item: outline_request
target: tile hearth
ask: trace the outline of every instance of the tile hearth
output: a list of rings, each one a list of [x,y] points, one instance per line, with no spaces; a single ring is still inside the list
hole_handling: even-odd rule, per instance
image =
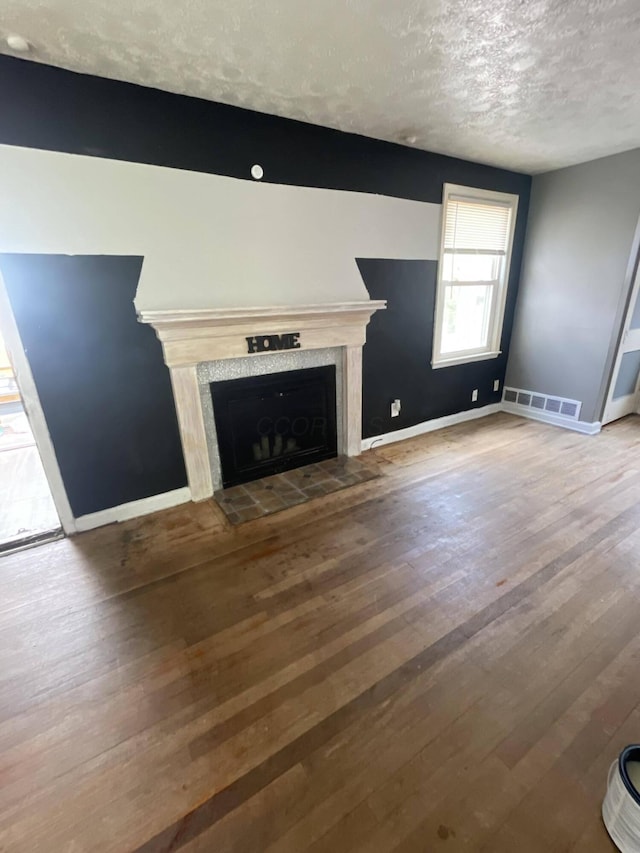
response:
[[[321,496],[329,494],[356,484],[371,480],[379,476],[378,472],[355,457],[340,456],[334,458],[240,485],[216,491],[214,497],[232,524],[238,524],[283,510]]]

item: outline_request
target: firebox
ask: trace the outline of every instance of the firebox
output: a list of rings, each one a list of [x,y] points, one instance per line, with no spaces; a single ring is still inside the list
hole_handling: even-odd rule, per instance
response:
[[[336,365],[331,365],[210,383],[224,488],[329,458],[337,455],[336,400]]]

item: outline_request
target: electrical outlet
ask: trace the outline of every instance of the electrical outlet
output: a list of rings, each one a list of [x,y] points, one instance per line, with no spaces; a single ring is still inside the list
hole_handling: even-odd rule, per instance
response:
[[[493,385],[493,391],[495,392],[499,391],[500,387],[500,381],[499,379],[495,379]]]
[[[391,404],[391,417],[395,417],[399,416],[401,409],[401,403],[400,399],[394,399]]]
[[[478,399],[478,389],[474,389],[472,392],[471,398],[472,402],[476,402]]]

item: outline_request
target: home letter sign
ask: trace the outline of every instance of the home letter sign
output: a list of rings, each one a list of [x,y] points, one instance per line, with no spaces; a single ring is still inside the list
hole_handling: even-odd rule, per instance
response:
[[[300,348],[301,345],[299,341],[300,333],[288,333],[280,335],[275,334],[271,335],[259,335],[246,338],[248,350],[249,354],[264,352],[270,352],[280,350],[286,350]]]

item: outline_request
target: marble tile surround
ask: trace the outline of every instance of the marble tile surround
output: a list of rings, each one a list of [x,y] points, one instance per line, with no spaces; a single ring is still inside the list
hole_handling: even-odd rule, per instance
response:
[[[341,348],[333,347],[320,349],[283,351],[254,358],[239,357],[199,363],[197,367],[198,382],[214,491],[222,488],[222,480],[220,460],[212,399],[209,386],[211,382],[230,380],[252,376],[257,376],[322,366],[336,365],[336,410],[338,434],[338,453],[342,452],[343,443],[342,426],[343,421],[342,417],[343,411],[342,390],[343,386]]]

